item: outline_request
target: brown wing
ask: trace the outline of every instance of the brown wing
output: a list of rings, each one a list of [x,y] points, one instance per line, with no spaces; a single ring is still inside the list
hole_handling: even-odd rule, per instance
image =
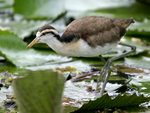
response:
[[[98,16],[91,16],[87,17],[84,17],[73,21],[73,22],[69,24],[61,37],[62,39],[67,41],[70,42],[74,40],[75,41],[81,38],[85,40],[90,46],[95,47],[98,45],[104,46],[105,43],[112,43],[120,40],[120,39],[124,34],[125,36],[126,31],[126,27],[128,27],[132,22],[133,24],[133,20],[132,18],[128,19],[117,19],[104,17]]]

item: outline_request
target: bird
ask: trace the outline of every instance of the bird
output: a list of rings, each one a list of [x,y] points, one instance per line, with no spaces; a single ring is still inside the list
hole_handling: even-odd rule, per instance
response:
[[[100,16],[87,16],[75,20],[70,23],[66,28],[63,34],[60,36],[57,30],[53,27],[49,25],[45,25],[40,28],[36,34],[36,38],[27,46],[27,49],[31,48],[35,43],[45,43],[56,52],[61,55],[65,56],[80,57],[92,57],[99,56],[100,58],[104,63],[104,67],[101,71],[100,75],[102,75],[106,76],[107,71],[110,75],[110,67],[113,61],[120,58],[128,55],[134,52],[135,52],[136,48],[135,46],[127,44],[120,42],[120,39],[125,35],[130,24],[134,22],[133,18],[124,19],[116,18],[112,18]],[[131,47],[130,51],[114,58],[113,59],[111,58],[106,62],[102,56],[102,54],[104,54],[108,52],[113,48],[119,44],[125,46]],[[102,90],[104,90],[107,80],[105,80],[106,82]],[[101,96],[103,93],[103,91],[101,91]],[[100,78],[99,76],[98,83]],[[107,79],[110,77],[106,78]]]

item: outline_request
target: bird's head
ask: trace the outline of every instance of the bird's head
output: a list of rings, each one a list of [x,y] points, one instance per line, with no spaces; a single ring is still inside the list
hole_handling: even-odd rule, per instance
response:
[[[57,31],[56,30],[56,29],[49,25],[45,25],[41,27],[36,34],[36,38],[27,46],[27,49],[31,48],[32,46],[38,42],[41,43],[47,43],[49,39],[50,41],[52,37],[53,38],[57,38],[60,37]]]

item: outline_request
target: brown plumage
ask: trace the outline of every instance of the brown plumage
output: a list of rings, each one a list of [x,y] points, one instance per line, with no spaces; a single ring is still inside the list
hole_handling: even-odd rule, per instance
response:
[[[88,16],[90,17],[85,17],[75,20],[68,25],[62,36],[59,36],[58,32],[53,27],[48,25],[42,26],[39,30],[36,35],[36,38],[28,45],[27,49],[33,46],[37,42],[41,43],[45,43],[55,51],[61,55],[77,57],[91,57],[100,56],[100,58],[104,63],[104,67],[100,72],[99,79],[97,80],[99,84],[99,82],[102,75],[103,75],[105,79],[102,87],[100,93],[101,97],[103,93],[108,79],[111,73],[111,70],[110,65],[111,67],[113,61],[126,56],[132,53],[136,50],[136,47],[128,44],[126,44],[119,42],[120,38],[126,33],[126,29],[130,24],[134,22],[132,18],[126,19],[122,19],[110,18],[98,16]],[[131,48],[131,50],[124,53],[115,57],[111,58],[106,62],[105,61],[101,55],[108,52],[109,51],[117,45],[118,44],[119,44],[123,46],[126,46]],[[97,87],[98,89],[98,85],[97,83]]]
[[[119,41],[122,36],[125,35],[126,31],[126,28],[132,23],[134,23],[133,18],[126,19],[122,19],[110,18],[98,16],[90,16],[88,17],[84,17],[73,21],[73,22],[69,24],[61,37],[61,38],[65,43],[65,40],[69,42],[74,40],[75,41],[76,41],[81,38],[85,40],[90,46],[95,47],[98,45],[103,46],[107,43],[113,43]]]
[[[49,45],[53,50],[62,55],[68,56],[85,57],[91,57],[106,53],[107,52],[111,49],[116,46],[122,36],[126,34],[126,29],[130,24],[134,22],[132,18],[127,19],[123,19],[111,18],[99,16],[88,16],[90,17],[85,17],[75,20],[69,24],[62,35],[63,36],[59,36],[58,31],[57,33],[56,29],[51,26],[47,25],[42,26],[36,34],[37,38],[31,42],[32,43],[28,45],[28,49],[29,48],[37,42],[41,43],[45,43]]]
[[[49,29],[54,29],[55,31],[55,28],[51,26],[47,25],[42,26],[38,31],[41,32],[44,30]]]

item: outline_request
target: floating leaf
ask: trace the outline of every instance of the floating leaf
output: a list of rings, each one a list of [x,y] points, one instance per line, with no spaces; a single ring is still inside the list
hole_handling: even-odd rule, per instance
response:
[[[133,17],[133,18],[138,20],[142,20],[146,18],[150,18],[149,12],[150,8],[149,6],[135,1],[133,1],[130,5],[122,7],[105,8],[105,9],[96,10],[95,13],[97,13],[98,16],[98,14],[101,15],[106,15],[106,14],[110,16],[110,17],[123,18],[128,18]],[[127,2],[129,2],[128,0]]]
[[[129,57],[131,58],[125,58],[125,63],[131,66],[138,67],[136,68],[150,69],[150,58],[145,56],[139,56],[137,57],[133,57],[135,58]]]
[[[9,32],[10,31],[0,31],[0,56],[2,56],[13,64],[20,67],[25,66],[34,65],[38,65],[48,62],[53,63],[57,63],[61,62],[70,61],[71,59],[72,58],[65,57],[54,55],[41,54],[41,53],[36,51],[32,49],[27,50],[26,47],[27,49],[27,44],[20,39],[15,35],[14,34]]]
[[[134,37],[124,36],[121,40],[121,42],[135,46],[136,46],[136,51],[133,53],[127,56],[131,56],[140,54],[150,51],[150,46],[144,46],[144,41],[141,40],[141,39]],[[127,51],[129,51],[132,49],[130,47],[124,46],[118,44],[117,46],[111,49],[111,51],[110,51],[106,54],[101,55],[104,57],[109,57],[107,58],[112,57],[113,57],[119,54],[121,54]],[[148,42],[148,39],[147,39],[143,37],[143,40],[147,40],[145,41]],[[140,40],[138,41],[133,41],[135,40]]]
[[[145,3],[146,5],[150,5],[150,1],[148,0],[135,0],[142,3]]]
[[[90,101],[86,104],[85,104],[80,108],[78,110],[74,111],[74,113],[81,112],[91,111],[102,110],[108,108],[116,108],[133,106],[137,106],[142,103],[150,101],[150,97],[147,98],[142,95],[141,96],[137,96],[134,92],[134,94],[129,96],[125,95],[122,96],[120,93],[117,97],[113,98],[115,99],[111,99],[111,97],[107,94],[104,95],[100,98],[95,99],[97,100],[91,101]]]
[[[135,23],[130,26],[128,31],[127,34],[140,36],[145,35],[146,36],[150,36],[150,21],[149,20],[145,18],[142,22],[135,21]]]
[[[17,37],[24,38],[30,36],[32,32],[37,31],[37,29],[38,29],[42,26],[49,23],[49,21],[36,21],[32,20],[28,21],[27,20],[17,21],[13,21],[8,19],[2,20],[4,19],[0,19],[0,26],[4,27],[8,27],[6,28],[11,32],[15,33],[15,34],[19,36]]]
[[[85,3],[85,0],[81,0],[74,2],[73,6],[69,3],[73,1],[71,0],[67,0],[66,4],[66,8],[69,10],[68,15],[77,18],[87,16],[95,15],[96,16],[103,16],[115,18],[130,18],[132,17],[137,20],[142,20],[146,18],[150,19],[150,17],[149,13],[150,7],[147,5],[132,0],[132,1],[127,0],[121,1],[111,0],[107,0],[107,4],[105,0],[98,1],[98,0],[91,1],[87,0]],[[74,11],[79,11],[81,12],[76,12]]]
[[[13,0],[1,0],[0,3],[1,1],[0,7],[5,7],[11,5],[13,5]]]
[[[136,77],[132,77],[132,81],[130,83],[131,87],[136,85],[136,88],[139,88],[141,90],[139,91],[147,95],[150,95],[150,71],[149,73],[145,73],[141,74]]]
[[[30,18],[39,19],[55,18],[57,17],[57,16],[63,12],[64,12],[63,5],[64,5],[64,1],[60,0],[31,0],[33,1],[29,0],[24,1],[16,0],[15,0],[14,11],[16,13],[24,15],[24,17],[28,18],[32,19]]]
[[[12,15],[13,13],[13,6],[14,0],[0,0],[0,12],[1,18],[6,17],[6,15]]]
[[[134,37],[125,36],[122,40],[123,43],[126,43],[131,45],[136,46],[136,52],[135,53],[137,54],[141,53],[145,51],[149,51],[150,50],[150,46],[144,46],[143,42],[144,44],[144,41],[149,42],[148,39],[145,38],[145,40],[143,36],[141,39]],[[126,50],[127,52],[129,49],[129,47],[121,46],[117,47],[120,48],[121,50],[121,48]],[[142,39],[144,40],[141,40]]]
[[[61,97],[64,85],[65,80],[64,76],[55,72],[49,71],[31,71],[28,76],[21,78],[19,78],[13,81],[13,87],[16,98],[17,99],[18,107],[21,113],[43,113],[41,112],[48,113],[62,113],[61,101]]]
[[[75,0],[77,1],[71,0],[65,0],[66,2],[65,1],[66,6],[65,6],[67,10],[76,11],[82,11],[93,10],[101,8],[100,9],[106,8],[104,9],[108,8],[113,7],[128,6],[134,3],[136,1],[130,1],[126,0],[122,1],[111,0],[107,0],[107,4],[105,0],[99,0],[101,1],[97,0],[91,0],[93,1],[85,0]]]

